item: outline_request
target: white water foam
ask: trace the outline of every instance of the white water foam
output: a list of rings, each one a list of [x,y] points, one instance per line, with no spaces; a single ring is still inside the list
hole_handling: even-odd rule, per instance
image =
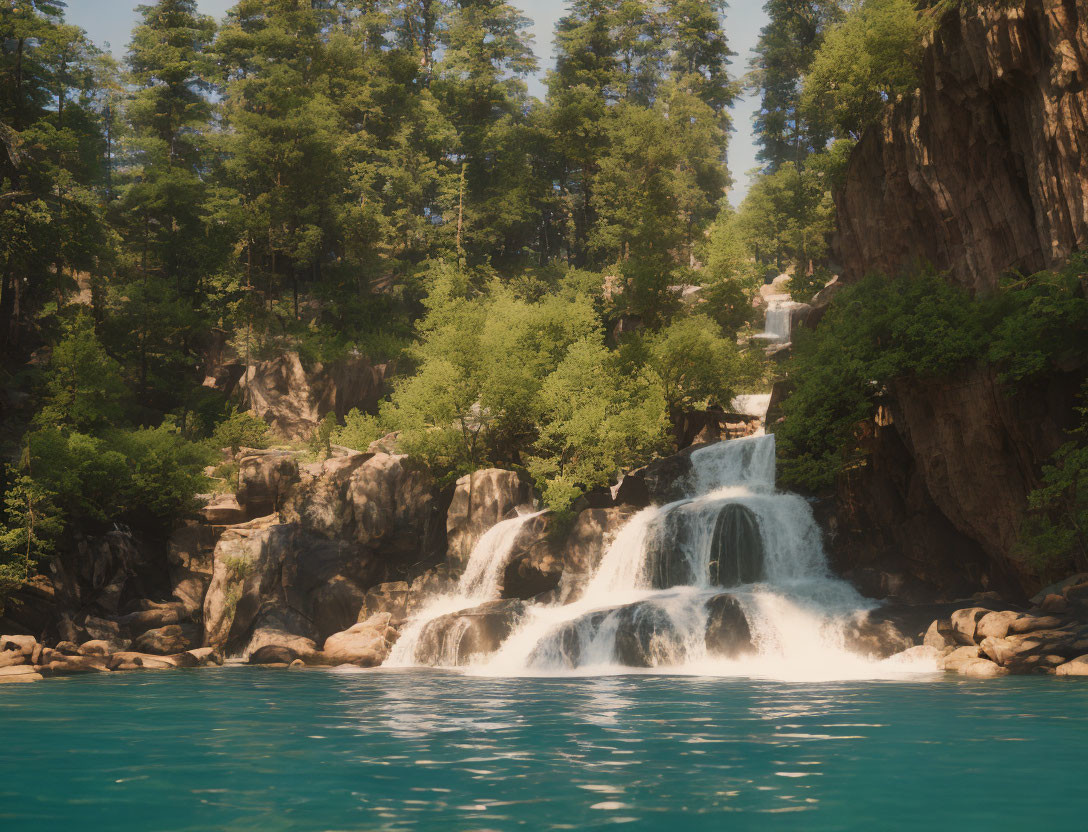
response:
[[[760,676],[791,679],[873,678],[934,669],[931,665],[872,661],[848,651],[843,644],[846,625],[873,606],[845,582],[830,575],[819,530],[804,498],[774,490],[774,435],[720,442],[692,454],[693,473],[689,488],[694,496],[641,511],[621,529],[580,598],[564,605],[534,605],[497,653],[478,662],[470,671],[488,675],[542,675],[635,672]],[[724,506],[739,505],[755,517],[763,553],[763,576],[759,582],[722,589],[708,580],[714,525]],[[707,601],[727,591],[739,604],[749,625],[755,653],[728,660],[707,654]],[[684,513],[685,539],[667,541],[680,551],[672,559],[687,567],[694,579],[690,585],[654,588],[649,570],[654,537],[669,517]],[[618,636],[623,626],[649,619],[654,632],[648,641],[649,668],[631,668],[618,663]],[[571,645],[577,645],[576,662],[569,656]]]
[[[463,573],[453,591],[435,596],[407,622],[385,665],[390,666],[414,666],[419,638],[428,623],[441,616],[472,608],[499,597],[500,579],[514,545],[525,523],[543,512],[522,514],[498,523],[482,535],[473,548]]]
[[[791,341],[791,326],[792,310],[801,305],[791,300],[787,295],[773,295],[768,298],[768,304],[765,321],[765,329],[763,333],[755,334],[754,338],[776,344],[785,344]]]
[[[936,670],[930,662],[874,661],[850,652],[844,645],[847,627],[874,605],[829,571],[819,529],[804,498],[775,490],[774,435],[724,441],[693,452],[686,498],[640,511],[618,533],[580,595],[566,603],[532,603],[498,650],[466,668],[469,673],[495,676],[636,673],[763,677],[805,680],[897,677],[903,674]],[[420,633],[430,620],[498,597],[498,580],[525,517],[493,527],[478,543],[455,593],[433,599],[408,625],[387,665],[412,666]],[[707,602],[740,610],[747,622],[752,649],[726,659],[731,650],[707,650],[713,615]],[[726,618],[727,641],[735,620]]]

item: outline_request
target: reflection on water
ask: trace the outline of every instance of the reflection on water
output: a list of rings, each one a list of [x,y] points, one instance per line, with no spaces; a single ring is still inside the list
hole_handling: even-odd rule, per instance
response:
[[[978,682],[936,677],[904,682],[787,683],[758,680],[643,675],[552,679],[493,679],[430,671],[328,672],[237,667],[203,671],[54,680],[0,692],[0,828],[227,830],[363,829],[386,830],[582,829],[620,822],[636,829],[830,829],[859,828],[1079,829],[1088,803],[1082,787],[1088,731],[1088,687],[1037,678]],[[984,801],[971,782],[1023,784],[1011,789],[987,789]]]

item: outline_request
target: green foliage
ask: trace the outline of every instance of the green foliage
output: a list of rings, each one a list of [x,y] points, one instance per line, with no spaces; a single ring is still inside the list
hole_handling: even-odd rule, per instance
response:
[[[9,472],[10,485],[4,495],[4,524],[0,529],[0,612],[2,612],[5,589],[9,590],[30,577],[39,561],[52,554],[63,527],[63,517],[54,500],[55,496],[31,477],[14,469]]]
[[[1081,405],[1077,409],[1080,424],[1072,431],[1074,438],[1061,446],[1043,468],[1041,485],[1027,496],[1029,511],[1024,520],[1019,541],[1013,554],[1045,578],[1058,577],[1074,569],[1081,571],[1088,570],[1088,381],[1081,392]]]
[[[805,79],[800,108],[810,120],[828,119],[839,136],[860,137],[865,128],[876,121],[886,104],[901,94],[911,92],[917,85],[926,23],[911,0],[864,0],[841,21],[827,32]]]
[[[713,406],[729,409],[732,400],[746,384],[759,376],[759,366],[749,354],[740,352],[733,340],[724,337],[716,324],[707,317],[694,315],[676,320],[668,326],[631,344],[628,353],[628,361],[633,357],[645,370],[662,397],[674,429],[677,443],[682,441],[682,417],[686,411],[703,410]]]
[[[988,352],[988,359],[1001,367],[1004,380],[1017,381],[1067,366],[1076,366],[1078,358],[1083,356],[1088,335],[1088,303],[1083,287],[1088,279],[1088,255],[1078,254],[1061,270],[1041,273],[1026,279],[1011,278],[1004,283],[998,302],[1001,319],[995,328]]]
[[[975,298],[931,270],[894,279],[874,275],[839,292],[817,330],[798,337],[788,375],[795,389],[783,406],[785,421],[777,430],[781,481],[817,491],[830,486],[839,471],[858,457],[855,428],[872,417],[890,382],[903,377],[939,378],[949,375],[968,362],[990,361],[1008,382],[1024,382],[1041,372],[1077,365],[1088,356],[1088,310],[1079,276],[1085,272],[1084,258],[1077,256],[1064,269],[1010,281],[995,295]]]
[[[78,314],[66,330],[64,336],[53,350],[46,378],[44,404],[36,419],[40,425],[66,427],[78,430],[99,429],[123,421],[128,392],[123,379],[121,366],[106,353],[95,333],[92,320],[85,314]]]
[[[370,444],[385,435],[378,418],[370,414],[363,413],[357,409],[352,409],[345,417],[345,423],[334,430],[331,441],[335,444],[359,451],[366,451]]]
[[[309,447],[312,453],[328,457],[331,453],[331,446],[333,438],[339,427],[335,412],[330,411],[321,421],[315,429],[309,441]]]
[[[547,378],[541,390],[542,419],[536,454],[527,458],[527,467],[541,487],[545,503],[555,509],[564,510],[584,491],[605,485],[620,471],[663,449],[666,426],[665,405],[660,386],[642,378],[623,373],[617,355],[588,339],[572,344],[566,357]]]
[[[229,448],[232,456],[236,455],[241,447],[260,449],[267,447],[268,424],[247,411],[241,411],[236,408],[232,408],[229,416],[217,425],[212,434],[211,443],[214,448]]]

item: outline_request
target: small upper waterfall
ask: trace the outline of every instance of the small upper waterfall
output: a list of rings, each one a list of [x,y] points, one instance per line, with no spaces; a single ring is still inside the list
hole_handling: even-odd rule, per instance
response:
[[[792,312],[799,304],[790,299],[788,295],[771,295],[767,300],[768,304],[765,321],[765,332],[754,335],[756,339],[764,340],[772,344],[786,344],[790,342],[792,337],[791,326]]]
[[[434,599],[409,625],[394,649],[390,664],[469,664],[472,672],[499,675],[611,672],[626,668],[653,668],[658,671],[724,675],[764,675],[793,678],[838,678],[876,675],[875,663],[849,652],[844,645],[846,627],[872,605],[828,570],[819,529],[804,498],[775,490],[775,436],[767,435],[716,443],[693,452],[685,498],[640,511],[619,531],[579,596],[565,601],[479,603],[497,597],[497,579],[525,517],[503,522],[480,539],[455,594]],[[515,612],[495,612],[494,603],[517,604]],[[477,604],[463,615],[448,615]],[[421,635],[429,646],[421,652]]]

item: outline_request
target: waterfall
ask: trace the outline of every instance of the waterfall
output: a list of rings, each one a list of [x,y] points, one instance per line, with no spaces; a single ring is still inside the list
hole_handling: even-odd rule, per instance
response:
[[[421,633],[428,644],[424,664],[467,665],[470,673],[501,676],[630,672],[638,668],[670,673],[761,676],[797,679],[865,678],[930,668],[874,661],[849,652],[844,645],[847,627],[874,605],[830,572],[811,508],[802,497],[775,489],[775,436],[769,435],[720,442],[692,452],[685,498],[641,510],[621,528],[577,598],[533,603],[492,601],[460,615],[441,617],[497,597],[497,581],[525,517],[499,524],[479,541],[456,593],[433,601],[409,625],[394,650],[390,664],[414,665]],[[461,642],[467,639],[473,648],[470,656]]]
[[[774,344],[785,344],[791,342],[791,324],[792,312],[799,304],[793,301],[786,295],[769,296],[765,322],[765,332],[753,336],[757,339],[764,340]]]
[[[457,585],[451,592],[439,594],[428,601],[420,611],[410,618],[385,664],[391,666],[410,666],[417,663],[417,652],[420,640],[428,624],[443,616],[473,608],[499,597],[502,573],[524,524],[542,512],[524,514],[498,523],[482,535],[475,545]]]

